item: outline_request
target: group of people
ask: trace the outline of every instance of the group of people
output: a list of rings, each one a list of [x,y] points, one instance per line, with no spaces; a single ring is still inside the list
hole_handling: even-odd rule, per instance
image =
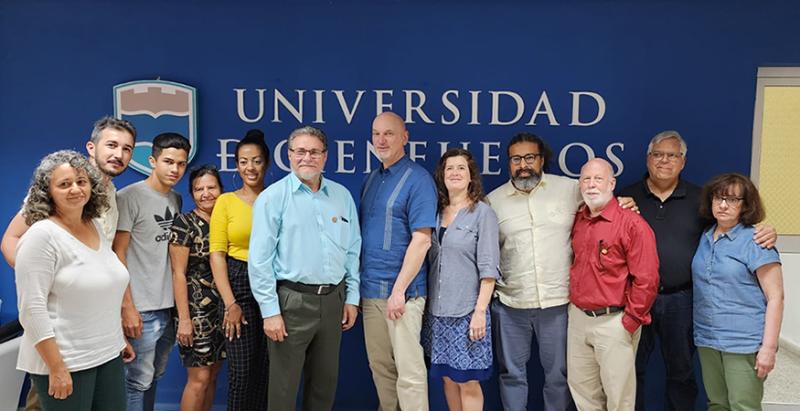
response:
[[[241,187],[225,194],[218,170],[208,165],[191,169],[188,182],[195,208],[185,213],[175,187],[187,169],[189,142],[177,133],[164,133],[153,139],[150,176],[117,192],[111,179],[126,170],[137,134],[129,122],[107,117],[98,121],[86,146],[88,158],[66,149],[46,156],[37,168],[21,212],[12,221],[3,238],[2,252],[16,272],[20,319],[25,330],[17,367],[32,374],[33,392],[44,410],[153,410],[157,380],[165,373],[168,356],[176,342],[189,377],[180,403],[183,410],[210,410],[222,360],[229,364],[228,410],[295,410],[302,375],[302,409],[332,409],[337,386],[341,337],[362,313],[366,352],[382,410],[428,410],[428,376],[442,378],[447,406],[454,411],[483,409],[482,383],[497,371],[505,410],[527,409],[527,369],[534,337],[545,378],[543,393],[545,409],[644,409],[645,368],[659,337],[667,372],[666,405],[671,410],[693,409],[697,391],[693,368],[693,355],[698,350],[711,409],[758,409],[765,376],[773,369],[783,308],[782,277],[774,228],[759,224],[766,214],[751,180],[736,173],[717,176],[702,189],[680,178],[688,148],[675,130],[657,134],[647,148],[647,175],[614,197],[615,175],[608,161],[593,158],[583,165],[578,181],[546,172],[552,153],[542,138],[525,132],[513,136],[507,147],[510,180],[486,195],[476,162],[468,149],[446,150],[432,175],[404,154],[409,135],[402,118],[386,111],[372,121],[372,144],[381,164],[364,179],[358,208],[347,188],[322,175],[329,151],[324,131],[307,125],[291,132],[287,144],[291,173],[269,185],[264,184],[271,154],[261,131],[252,130],[236,145],[235,158]]]

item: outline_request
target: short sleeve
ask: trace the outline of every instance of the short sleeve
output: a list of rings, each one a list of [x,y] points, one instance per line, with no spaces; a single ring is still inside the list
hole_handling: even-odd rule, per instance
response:
[[[228,200],[229,196],[235,194],[227,194],[219,197],[212,212],[210,221],[209,234],[209,252],[221,252],[228,253],[229,246],[228,233],[228,211]]]
[[[138,211],[138,208],[131,191],[132,187],[129,188],[120,192],[117,196],[117,203],[119,215],[117,225],[117,231],[123,231],[130,232],[134,225]]]
[[[408,199],[408,222],[411,232],[423,228],[433,228],[436,226],[437,204],[437,192],[432,177],[425,171],[418,171],[424,174],[416,179],[415,183],[412,185]]]
[[[776,262],[781,263],[780,257],[778,252],[774,247],[767,249],[761,247],[748,235],[746,241],[748,242],[747,247],[747,262],[746,262],[748,269],[751,273],[755,274],[757,270],[765,265]]]
[[[170,229],[170,244],[188,247],[193,243],[193,239],[196,235],[193,229],[193,225],[188,220],[188,216],[185,214],[181,214],[174,219],[173,224]]]

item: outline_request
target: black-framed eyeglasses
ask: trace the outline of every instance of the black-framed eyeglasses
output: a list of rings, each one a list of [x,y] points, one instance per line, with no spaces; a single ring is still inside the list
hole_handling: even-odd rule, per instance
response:
[[[509,160],[510,160],[512,164],[517,165],[521,164],[523,158],[527,164],[533,164],[539,157],[543,157],[543,154],[537,153],[529,153],[524,155],[518,155],[510,156]]]
[[[320,150],[312,149],[314,150],[297,149],[293,149],[289,148],[288,151],[292,153],[296,158],[301,159],[305,157],[306,155],[310,155],[311,158],[316,160],[320,158],[327,150]]]
[[[720,205],[724,202],[731,207],[737,207],[741,205],[743,198],[741,197],[736,197],[720,196],[714,195],[712,198],[712,203]]]

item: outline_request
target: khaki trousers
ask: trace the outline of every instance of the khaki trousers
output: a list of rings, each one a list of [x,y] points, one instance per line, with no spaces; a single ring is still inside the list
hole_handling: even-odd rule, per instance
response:
[[[623,312],[594,317],[589,316],[570,303],[569,312],[567,347],[567,374],[568,384],[577,408],[581,411],[608,410],[633,410],[635,405],[636,381],[635,364],[636,352],[641,332],[641,327],[631,334],[622,325]]]
[[[427,373],[420,338],[425,302],[424,296],[407,300],[404,315],[398,320],[389,320],[386,316],[386,299],[362,299],[362,305],[365,339],[370,368],[379,398],[381,411],[407,410],[412,411],[425,411],[429,410],[428,401]]]

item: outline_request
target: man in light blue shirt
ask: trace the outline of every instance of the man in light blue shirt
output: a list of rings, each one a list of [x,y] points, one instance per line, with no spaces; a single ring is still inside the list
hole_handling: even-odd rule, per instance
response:
[[[322,131],[313,127],[302,127],[293,131],[288,138],[289,154],[292,172],[263,191],[254,204],[248,266],[251,287],[263,318],[263,328],[267,337],[270,362],[268,408],[275,411],[294,410],[301,374],[306,382],[303,398],[303,409],[332,410],[336,390],[341,332],[354,326],[360,297],[358,272],[361,241],[356,206],[346,187],[320,176],[327,159],[327,139]]]

